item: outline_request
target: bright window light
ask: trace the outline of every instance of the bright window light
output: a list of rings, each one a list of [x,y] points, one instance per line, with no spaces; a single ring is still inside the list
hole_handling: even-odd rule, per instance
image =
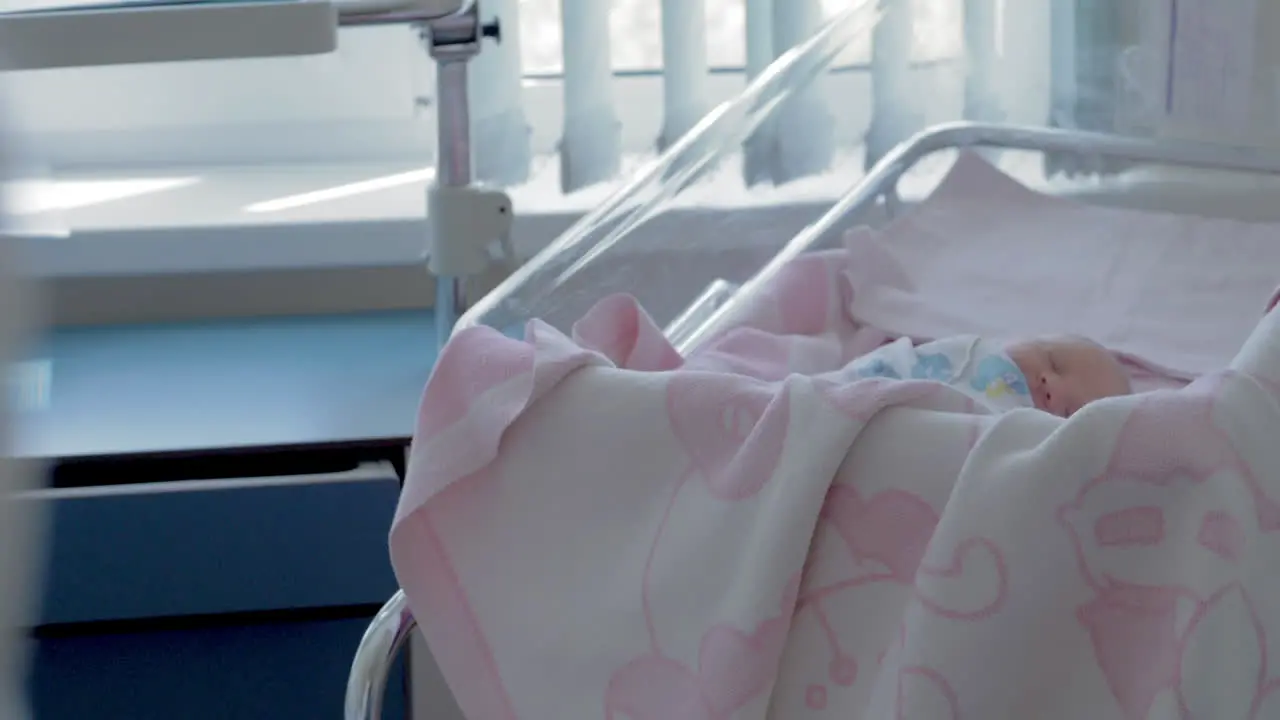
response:
[[[418,183],[428,182],[435,177],[435,168],[420,169],[337,186],[320,190],[297,194],[252,204],[244,209],[251,213],[264,213],[281,211]]]
[[[9,185],[9,210],[16,215],[36,215],[55,211],[75,209],[189,186],[199,182],[200,178],[192,177],[173,178],[121,179],[73,181],[46,181],[34,180],[16,181]]]

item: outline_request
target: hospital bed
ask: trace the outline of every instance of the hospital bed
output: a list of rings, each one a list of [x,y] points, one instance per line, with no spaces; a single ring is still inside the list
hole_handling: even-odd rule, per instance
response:
[[[775,63],[737,99],[718,109],[607,201],[455,320],[458,328],[484,325],[510,331],[531,318],[541,318],[563,331],[605,293],[621,289],[636,295],[680,352],[686,353],[731,322],[736,309],[801,254],[833,246],[845,229],[858,224],[880,225],[897,216],[920,194],[905,187],[911,176],[940,154],[961,150],[1078,158],[1082,167],[1132,166],[1268,176],[1241,192],[1245,195],[1277,186],[1265,184],[1280,173],[1280,154],[1270,151],[1042,128],[958,122],[933,126],[898,145],[798,233],[750,250],[749,273],[726,260],[723,274],[679,275],[669,268],[645,266],[650,272],[631,272],[627,268],[643,261],[643,248],[664,241],[651,227],[705,177],[709,169],[734,151],[752,129],[770,120],[797,87],[814,81],[831,62],[837,45],[850,34],[866,30],[851,12],[807,44]],[[387,601],[369,627],[355,656],[348,684],[345,718],[355,720],[381,717],[381,700],[390,667],[416,628],[403,591]],[[1087,179],[1055,191],[1102,204],[1179,210],[1167,183],[1144,184],[1131,178],[1123,184]],[[1186,197],[1202,200],[1195,212],[1238,216],[1250,212],[1217,204],[1194,181],[1181,186]],[[724,258],[741,248],[727,247]]]

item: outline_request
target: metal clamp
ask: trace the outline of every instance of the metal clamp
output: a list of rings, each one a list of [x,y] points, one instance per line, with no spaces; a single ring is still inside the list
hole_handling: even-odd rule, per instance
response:
[[[497,21],[482,24],[478,0],[339,0],[341,23],[348,26],[398,24],[416,25],[425,50],[436,61],[437,157],[435,182],[428,191],[429,227],[428,265],[437,278],[435,310],[438,345],[446,343],[466,303],[466,278],[488,269],[487,251],[496,241],[506,262],[515,261],[509,234],[512,213],[510,198],[498,190],[473,187],[468,82],[468,62],[480,52],[483,39],[501,40],[502,28]]]
[[[335,0],[334,5],[337,9],[340,25],[347,26],[433,23],[445,18],[474,13],[478,0]]]
[[[511,200],[504,191],[470,185],[458,187],[434,184],[428,189],[428,220],[431,230],[431,251],[428,258],[429,270],[438,277],[455,277],[464,278],[482,273],[490,266],[492,255],[488,248],[497,240],[502,258],[508,260],[512,250],[510,235],[512,220]]]
[[[428,263],[437,280],[435,310],[438,346],[445,345],[466,303],[466,279],[487,269],[489,265],[487,249],[496,241],[509,262],[514,260],[509,234],[512,216],[511,199],[500,190],[479,188],[473,185],[468,82],[468,62],[480,52],[482,40],[487,37],[501,40],[501,27],[496,22],[488,25],[481,23],[478,4],[470,1],[460,13],[432,19],[420,26],[421,37],[427,51],[436,62],[437,122],[437,164],[435,181],[429,191],[428,202],[431,233]]]

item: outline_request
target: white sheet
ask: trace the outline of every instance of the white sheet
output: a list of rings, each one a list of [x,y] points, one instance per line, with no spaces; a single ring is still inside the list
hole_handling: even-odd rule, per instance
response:
[[[1189,379],[1224,366],[1252,331],[1270,295],[1280,282],[1280,224],[1245,222],[1091,206],[1030,191],[973,154],[962,154],[941,186],[913,212],[882,230],[851,234],[852,244],[884,244],[903,267],[909,288],[886,283],[862,283],[849,308],[854,319],[894,333],[927,339],[972,332],[990,337],[1019,337],[1055,332],[1083,334],[1177,378]]]

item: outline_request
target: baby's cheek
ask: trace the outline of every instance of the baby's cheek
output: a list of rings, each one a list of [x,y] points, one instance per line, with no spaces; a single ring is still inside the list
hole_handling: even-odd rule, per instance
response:
[[[1025,362],[1020,362],[1015,359],[1014,364],[1022,375],[1029,387],[1034,375],[1033,369]]]
[[[1110,396],[1115,392],[1108,378],[1074,378],[1070,384],[1070,396],[1075,409],[1082,407],[1086,404]]]

